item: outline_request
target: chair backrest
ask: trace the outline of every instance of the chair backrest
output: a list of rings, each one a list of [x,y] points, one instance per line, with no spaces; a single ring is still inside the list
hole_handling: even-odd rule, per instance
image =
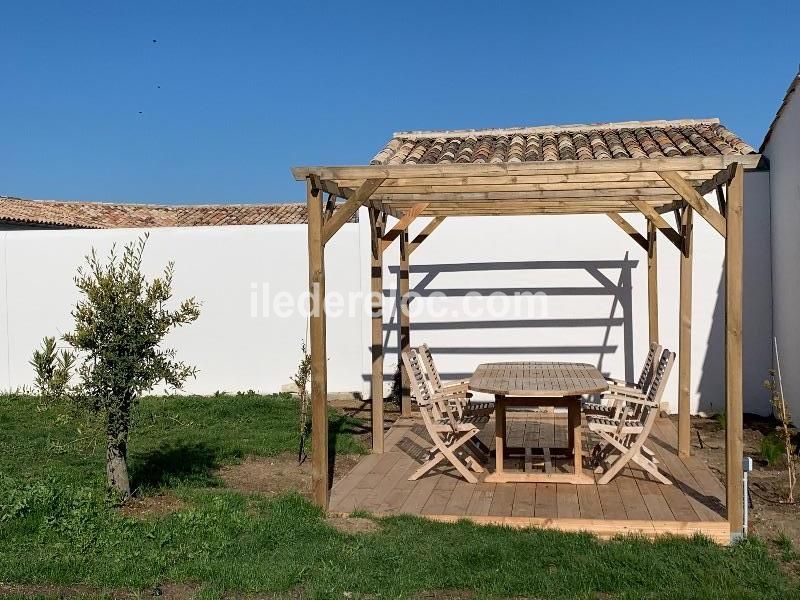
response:
[[[673,365],[676,354],[667,349],[664,349],[658,361],[655,365],[652,381],[647,393],[647,400],[655,406],[658,407],[666,386],[667,381]]]
[[[645,403],[631,402],[624,410],[622,420],[634,419],[638,421],[643,428],[641,436],[647,437],[660,410],[660,401],[665,389],[668,378],[674,362],[675,354],[667,349],[664,349],[658,361],[654,363],[653,376],[651,384],[647,394]],[[630,445],[633,440],[628,440],[625,445]]]
[[[423,371],[419,354],[416,349],[412,349],[402,352],[401,358],[409,378],[412,393],[420,409],[425,425],[431,435],[436,435],[433,422],[446,417],[451,428],[457,428],[457,423],[455,418],[446,402],[437,401],[434,397],[434,392],[431,388],[426,375]]]
[[[662,348],[657,342],[651,342],[649,346],[649,350],[637,383],[637,387],[646,393],[652,381],[654,374],[656,361],[656,357],[661,353]]]
[[[442,389],[442,383],[440,375],[435,365],[431,351],[427,344],[423,344],[417,348],[417,349],[424,367],[427,372],[429,381],[435,393]]]
[[[429,386],[424,373],[418,352],[414,349],[410,349],[402,352],[402,361],[409,379],[411,390],[417,403],[421,406],[427,406],[431,404],[432,400],[432,391]]]

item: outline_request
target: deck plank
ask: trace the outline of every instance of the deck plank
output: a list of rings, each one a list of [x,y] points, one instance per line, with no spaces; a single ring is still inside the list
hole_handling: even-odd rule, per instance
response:
[[[511,516],[518,517],[534,517],[536,489],[537,484],[533,483],[517,483],[511,512]]]
[[[558,517],[557,499],[557,491],[556,484],[542,483],[537,483],[535,503],[535,512],[534,516],[538,518],[554,518]]]
[[[578,488],[583,486],[568,484],[556,484],[557,511],[558,518],[580,518],[580,511],[578,493]]]
[[[516,491],[516,484],[497,484],[493,496],[492,503],[489,510],[489,516],[510,516],[512,513],[514,499]]]

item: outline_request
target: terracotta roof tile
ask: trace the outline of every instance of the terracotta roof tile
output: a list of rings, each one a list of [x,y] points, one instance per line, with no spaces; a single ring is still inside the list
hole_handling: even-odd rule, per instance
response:
[[[459,131],[406,132],[396,134],[372,160],[370,164],[500,163],[569,160],[603,160],[623,158],[646,158],[692,156],[742,155],[754,153],[754,149],[714,119],[700,120],[659,121],[540,127],[509,129]]]
[[[31,200],[0,196],[0,221],[70,228],[115,228],[223,226],[273,224],[307,224],[305,204],[292,203],[258,205],[190,205],[180,206],[97,203],[89,202],[66,202]],[[358,221],[356,213],[351,222]]]

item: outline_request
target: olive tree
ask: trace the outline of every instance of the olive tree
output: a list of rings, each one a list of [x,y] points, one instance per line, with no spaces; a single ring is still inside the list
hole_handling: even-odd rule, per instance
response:
[[[78,408],[100,415],[105,426],[107,485],[124,499],[131,494],[127,465],[128,443],[132,422],[132,411],[141,395],[161,382],[174,389],[181,388],[184,382],[196,373],[195,368],[176,359],[176,351],[162,347],[162,341],[172,329],[194,322],[199,316],[199,303],[193,298],[185,300],[172,309],[167,306],[171,304],[174,262],[165,267],[162,275],[149,280],[142,274],[142,259],[147,239],[146,235],[126,246],[120,255],[113,247],[108,260],[102,261],[93,249],[86,259],[86,264],[78,268],[75,282],[79,292],[79,300],[73,311],[74,330],[61,337],[70,346],[75,356],[78,384],[64,387],[63,382],[47,386],[46,390],[62,389],[62,397],[72,401]],[[37,366],[37,376],[51,371]],[[52,371],[64,378],[63,369],[57,368]],[[45,350],[52,353],[52,349],[45,340]],[[42,362],[41,352],[32,360]]]

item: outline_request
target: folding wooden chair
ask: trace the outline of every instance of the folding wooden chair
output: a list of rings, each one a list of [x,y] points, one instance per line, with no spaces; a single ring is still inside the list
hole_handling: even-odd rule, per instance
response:
[[[402,360],[410,381],[413,395],[419,407],[427,432],[434,445],[428,450],[428,460],[408,479],[412,481],[419,478],[446,458],[469,483],[477,483],[477,479],[470,470],[480,473],[484,470],[475,458],[482,454],[475,445],[476,437],[481,430],[475,425],[464,421],[455,415],[446,397],[432,393],[428,385],[417,352],[404,351],[402,355]],[[466,454],[463,460],[457,454],[457,450],[464,450]]]
[[[656,357],[660,355],[662,348],[658,343],[651,343],[638,380],[634,383],[611,378],[606,378],[610,388],[601,398],[601,402],[583,402],[582,409],[585,413],[618,418],[619,412],[624,404],[618,397],[625,396],[645,397],[653,379]]]
[[[644,446],[660,409],[659,404],[676,355],[665,348],[655,367],[653,377],[646,396],[625,395],[617,397],[623,404],[618,416],[587,415],[587,425],[589,430],[599,435],[605,445],[596,453],[600,463],[595,472],[603,474],[597,484],[605,484],[611,481],[628,462],[633,461],[662,483],[671,485],[671,481],[658,471],[654,454]]]
[[[425,370],[433,393],[447,397],[460,418],[469,417],[490,416],[494,411],[494,404],[489,402],[476,402],[472,400],[472,395],[469,391],[469,380],[464,380],[443,384],[428,344],[423,344],[415,349]]]

